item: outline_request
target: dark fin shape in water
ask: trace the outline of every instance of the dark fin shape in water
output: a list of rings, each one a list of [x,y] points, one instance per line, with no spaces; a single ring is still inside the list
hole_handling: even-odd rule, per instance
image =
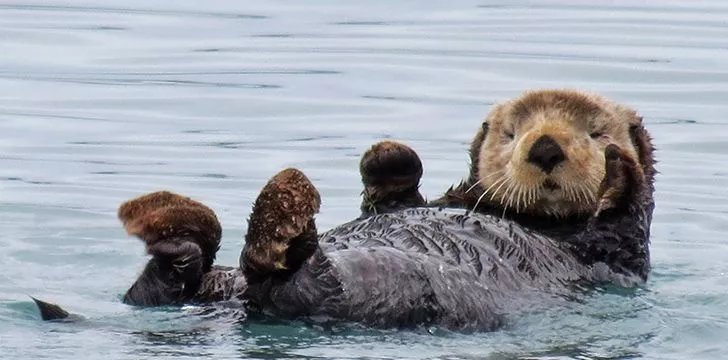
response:
[[[57,320],[63,320],[68,319],[71,314],[63,309],[58,305],[42,301],[33,297],[31,297],[39,309],[42,320],[46,321]]]

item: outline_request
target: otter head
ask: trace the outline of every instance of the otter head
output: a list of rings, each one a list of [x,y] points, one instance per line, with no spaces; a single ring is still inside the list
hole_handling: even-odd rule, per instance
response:
[[[504,212],[561,218],[563,217],[589,215],[595,211],[599,186],[605,174],[605,147],[609,144],[616,144],[643,166],[642,171],[649,170],[648,176],[652,176],[652,163],[646,164],[643,159],[651,156],[652,149],[648,137],[641,124],[641,118],[632,110],[601,97],[576,91],[560,90],[529,91],[512,101],[496,105],[485,120],[472,145],[471,151],[472,163],[470,182],[479,204],[487,204]]]

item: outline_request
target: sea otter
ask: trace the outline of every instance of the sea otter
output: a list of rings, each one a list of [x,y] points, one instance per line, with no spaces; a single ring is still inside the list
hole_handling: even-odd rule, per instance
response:
[[[213,211],[199,202],[168,192],[157,192],[125,202],[118,214],[128,232],[141,238],[152,258],[124,298],[125,303],[144,306],[237,300],[250,313],[264,313],[283,318],[313,321],[350,321],[378,327],[436,326],[457,331],[488,331],[499,327],[510,313],[521,311],[546,298],[568,295],[574,287],[609,282],[631,287],[646,280],[649,270],[649,230],[653,205],[654,160],[650,137],[636,112],[599,96],[564,90],[529,91],[514,100],[495,106],[472,141],[470,177],[438,199],[427,204],[418,189],[423,166],[415,151],[404,145],[388,141],[374,145],[362,158],[360,169],[364,185],[361,217],[319,235],[314,217],[322,202],[316,189],[303,173],[295,169],[282,170],[263,187],[250,216],[239,267],[213,266],[221,232]]]

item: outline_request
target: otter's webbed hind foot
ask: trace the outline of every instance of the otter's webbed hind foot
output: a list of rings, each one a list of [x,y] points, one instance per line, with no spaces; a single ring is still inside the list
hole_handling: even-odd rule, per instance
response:
[[[123,300],[125,304],[147,306],[179,304],[192,300],[198,289],[203,275],[211,269],[221,238],[221,227],[213,211],[203,204],[186,197],[166,191],[158,191],[130,200],[120,206],[118,215],[128,233],[137,236],[145,243],[147,253],[153,256],[140,276],[127,292]]]
[[[281,171],[269,180],[260,193],[254,204],[248,223],[248,229],[245,239],[245,243],[240,259],[240,266],[249,283],[256,283],[272,276],[285,276],[296,271],[318,248],[318,236],[314,218],[320,207],[320,196],[316,188],[302,172],[296,169],[289,168]]]
[[[372,215],[400,210],[405,208],[425,206],[426,202],[419,191],[419,185],[423,170],[420,158],[413,149],[403,144],[392,141],[381,141],[372,146],[363,156],[360,163],[360,171],[364,188],[362,193],[363,197],[361,208],[363,217],[367,217]]]

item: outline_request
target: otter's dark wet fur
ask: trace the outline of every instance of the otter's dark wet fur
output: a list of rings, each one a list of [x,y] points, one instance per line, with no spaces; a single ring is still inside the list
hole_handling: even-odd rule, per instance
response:
[[[145,242],[147,253],[153,256],[137,280],[124,296],[124,302],[147,306],[163,305],[194,297],[204,274],[210,271],[218,249],[222,231],[216,216],[210,208],[189,198],[167,191],[159,191],[133,199],[122,204],[119,209],[118,216],[129,234],[137,236]]]
[[[318,209],[318,194],[302,173],[290,168],[276,175],[263,189],[251,216],[260,225],[250,227],[241,257],[241,268],[214,267],[200,276],[197,272],[185,272],[188,263],[214,258],[205,245],[210,236],[191,237],[186,232],[175,232],[157,249],[157,237],[142,237],[153,257],[124,300],[129,305],[200,303],[238,299],[249,312],[270,314],[287,319],[307,319],[311,321],[351,321],[378,327],[438,326],[457,331],[487,331],[501,327],[509,314],[529,309],[548,298],[566,296],[573,292],[573,286],[587,286],[609,282],[630,287],[643,282],[649,273],[649,229],[652,213],[654,164],[650,139],[640,122],[630,127],[630,136],[638,158],[612,144],[604,149],[605,175],[598,192],[599,203],[594,213],[556,219],[528,214],[508,213],[488,202],[483,205],[468,191],[478,179],[472,176],[426,208],[417,189],[422,168],[418,157],[406,147],[382,146],[389,151],[366,153],[361,166],[365,187],[362,217],[317,235],[313,215]],[[394,181],[387,181],[387,168],[404,160],[407,164],[392,173]],[[473,143],[473,149],[479,148],[488,131],[484,127]],[[260,236],[265,229],[276,236]],[[205,208],[196,205],[189,207],[205,212]]]
[[[578,225],[552,226],[540,232],[509,219],[486,214],[458,212],[446,209],[416,208],[382,213],[339,226],[319,236],[320,250],[296,272],[290,273],[281,278],[271,277],[265,286],[251,288],[256,296],[253,302],[261,310],[289,318],[329,318],[359,322],[376,327],[412,327],[418,325],[434,325],[458,331],[493,330],[503,324],[505,315],[531,308],[548,298],[567,296],[573,292],[573,286],[586,286],[604,283],[632,286],[644,282],[649,271],[649,230],[651,202],[644,203],[651,187],[637,179],[630,179],[627,168],[636,165],[621,157],[617,147],[607,147],[609,175],[627,181],[634,192],[621,199],[617,207],[606,210]]]
[[[613,145],[607,146],[604,153],[606,160],[606,173],[599,190],[602,199],[618,202],[609,206],[618,207],[598,216],[593,213],[576,213],[563,217],[555,217],[506,210],[496,201],[483,201],[482,190],[478,191],[480,155],[485,139],[488,135],[490,124],[486,120],[472,142],[469,150],[470,160],[469,176],[459,184],[447,190],[443,196],[430,202],[429,206],[469,209],[482,214],[489,214],[511,221],[559,241],[570,243],[582,262],[587,264],[603,262],[624,273],[637,275],[641,281],[645,281],[650,270],[649,257],[649,234],[654,204],[653,198],[655,169],[654,150],[651,138],[642,124],[642,118],[624,107],[620,116],[626,116],[629,127],[629,140],[636,153],[637,159],[632,158],[625,150]],[[546,107],[562,107],[567,112],[577,113],[582,117],[593,115],[601,110],[598,103],[609,100],[574,91],[536,91],[525,94],[514,102],[515,111],[520,118],[526,113],[540,111]],[[617,183],[621,186],[615,199],[609,199],[609,192],[617,189]],[[597,221],[605,216],[609,221]],[[599,101],[594,105],[594,97]],[[603,238],[611,241],[599,241]]]

